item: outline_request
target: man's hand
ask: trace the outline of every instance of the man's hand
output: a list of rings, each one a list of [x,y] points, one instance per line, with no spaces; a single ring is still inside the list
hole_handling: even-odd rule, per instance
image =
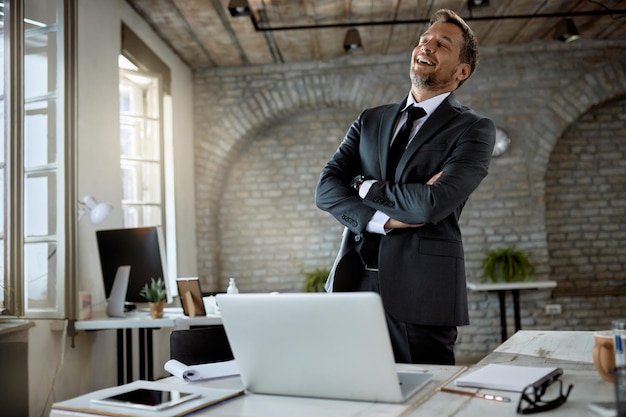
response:
[[[426,185],[432,185],[442,176],[444,172],[442,171],[440,171],[440,172],[436,174],[427,181]]]
[[[407,224],[391,218],[389,218],[389,219],[385,224],[384,228],[387,230],[393,229],[414,228],[421,227],[425,225],[423,224]]]
[[[424,224],[407,224],[391,218],[385,223],[385,229],[389,230],[390,229],[415,228],[424,226]],[[432,185],[442,176],[444,172],[440,170],[440,172],[431,177],[425,185]]]

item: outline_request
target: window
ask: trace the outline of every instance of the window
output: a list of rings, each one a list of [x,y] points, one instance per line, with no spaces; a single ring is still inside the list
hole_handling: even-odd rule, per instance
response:
[[[161,225],[164,231],[166,246],[167,267],[171,290],[175,292],[175,282],[177,267],[176,259],[174,190],[172,116],[172,102],[170,94],[170,69],[129,28],[122,25],[122,52],[119,57],[120,79],[119,83],[120,107],[120,160],[123,197],[122,206],[124,227],[133,227]]]
[[[0,102],[4,134],[0,138],[0,176],[4,184],[0,207],[3,214],[0,235],[2,284],[0,288],[0,309],[4,315],[17,316],[55,318],[65,317],[72,310],[65,304],[72,294],[70,280],[72,266],[66,263],[66,256],[73,251],[72,240],[67,237],[75,219],[68,214],[74,211],[75,206],[70,203],[66,192],[73,179],[67,174],[74,171],[67,153],[72,150],[73,130],[69,129],[73,116],[71,99],[67,99],[67,90],[73,87],[65,84],[66,75],[74,76],[65,69],[72,68],[73,51],[64,51],[64,45],[72,36],[62,23],[74,13],[73,2],[28,0],[5,0],[0,2],[2,13],[2,44],[6,49],[2,55],[3,80],[9,80],[1,89]]]
[[[120,75],[120,160],[122,175],[122,187],[123,195],[122,206],[124,227],[130,227],[162,225],[162,159],[161,120],[159,78],[146,73],[120,68]]]

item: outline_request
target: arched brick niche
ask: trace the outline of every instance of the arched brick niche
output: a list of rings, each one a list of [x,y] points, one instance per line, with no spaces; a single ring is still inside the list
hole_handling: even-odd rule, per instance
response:
[[[228,276],[234,276],[247,291],[272,291],[301,290],[304,272],[331,265],[340,239],[341,226],[314,206],[313,192],[321,168],[337,147],[350,124],[362,109],[369,105],[395,101],[406,93],[407,83],[371,73],[368,77],[355,77],[346,70],[334,74],[302,74],[296,77],[284,74],[270,84],[223,106],[215,107],[211,114],[195,109],[203,115],[196,117],[196,162],[198,269],[206,288],[215,291],[223,290]],[[210,101],[212,86],[204,85],[196,101]],[[331,229],[326,233],[320,233],[320,229]]]
[[[626,120],[626,96],[622,95],[592,107],[571,124],[554,146],[546,171],[546,225],[549,254],[550,277],[559,282],[557,293],[573,296],[602,295],[626,295]]]

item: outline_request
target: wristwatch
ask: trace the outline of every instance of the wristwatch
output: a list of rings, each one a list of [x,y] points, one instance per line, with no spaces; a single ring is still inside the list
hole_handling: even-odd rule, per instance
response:
[[[366,181],[366,177],[362,175],[358,175],[351,181],[350,186],[352,188],[358,192],[361,185]]]

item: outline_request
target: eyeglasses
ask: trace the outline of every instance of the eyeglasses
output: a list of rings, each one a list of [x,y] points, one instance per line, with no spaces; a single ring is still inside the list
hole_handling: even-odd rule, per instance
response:
[[[517,414],[532,414],[555,409],[565,403],[574,385],[570,384],[564,395],[563,390],[563,384],[561,380],[556,378],[552,378],[537,386],[532,384],[524,388],[517,407]]]

